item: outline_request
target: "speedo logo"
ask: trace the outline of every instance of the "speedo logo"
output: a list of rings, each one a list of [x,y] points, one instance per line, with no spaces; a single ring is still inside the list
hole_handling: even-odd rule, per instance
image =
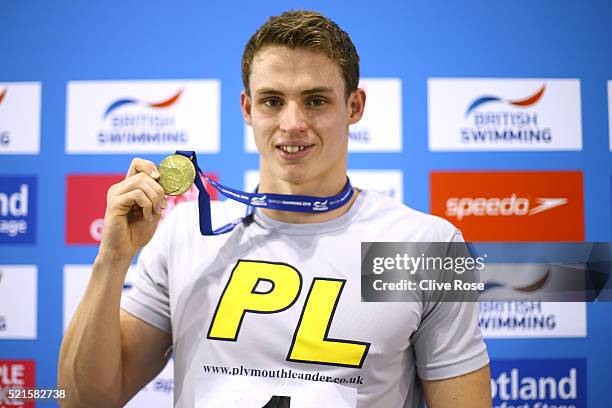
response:
[[[446,202],[446,216],[455,217],[459,220],[469,216],[531,216],[565,205],[570,201],[566,198],[537,198],[533,201],[524,197],[519,197],[514,193],[509,197],[495,197],[489,198],[479,197],[475,198],[467,197],[451,197]]]
[[[326,211],[328,208],[328,200],[322,202],[318,201],[315,201],[313,205],[313,210],[320,211]]]
[[[266,197],[265,195],[260,197],[255,197],[251,198],[250,205],[255,206],[267,206]]]

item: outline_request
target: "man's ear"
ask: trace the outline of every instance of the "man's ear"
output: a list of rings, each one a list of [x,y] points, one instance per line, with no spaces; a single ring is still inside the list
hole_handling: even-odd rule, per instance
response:
[[[252,126],[252,114],[251,116],[252,102],[251,97],[243,90],[240,95],[240,104],[242,113],[245,123],[249,125],[250,126]]]
[[[362,117],[364,112],[366,100],[366,96],[365,91],[361,88],[356,89],[358,90],[353,91],[349,98],[348,103],[348,121],[350,125],[358,122]]]

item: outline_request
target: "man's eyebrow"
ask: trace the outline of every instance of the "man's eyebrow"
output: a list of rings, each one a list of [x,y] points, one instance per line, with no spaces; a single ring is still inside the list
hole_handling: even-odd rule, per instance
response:
[[[305,90],[301,92],[301,95],[308,95],[320,93],[333,93],[333,89],[330,87],[316,87],[314,88]]]
[[[273,88],[262,88],[255,91],[256,94],[269,95],[282,95],[284,94],[280,91]]]
[[[333,93],[333,88],[324,86],[322,87],[317,87],[309,89],[304,90],[299,93],[302,95],[309,95],[321,93]],[[272,95],[276,96],[283,95],[285,94],[283,92],[273,88],[263,88],[255,90],[255,94],[260,95]]]

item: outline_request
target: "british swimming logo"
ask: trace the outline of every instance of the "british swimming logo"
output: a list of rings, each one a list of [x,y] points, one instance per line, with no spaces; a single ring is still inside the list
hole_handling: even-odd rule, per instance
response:
[[[473,111],[483,105],[492,103],[496,102],[500,102],[505,103],[512,106],[521,107],[529,107],[539,102],[543,95],[546,87],[544,83],[538,91],[531,95],[525,98],[514,100],[510,100],[504,99],[498,96],[494,96],[488,95],[479,97],[471,103],[466,112],[464,116],[467,116]]]
[[[170,80],[166,81],[72,81],[68,83],[67,132],[66,149],[67,153],[91,153],[95,154],[116,153],[165,153],[186,148],[209,153],[218,153],[220,142],[220,83],[216,80],[199,80],[195,81]]]
[[[103,122],[111,129],[102,129],[98,132],[97,139],[99,145],[155,143],[174,143],[186,146],[189,142],[189,131],[177,125],[177,118],[169,108],[177,104],[184,90],[180,89],[170,97],[158,102],[145,102],[137,98],[120,98],[111,102],[105,110],[102,116]]]
[[[509,151],[556,150],[581,150],[582,146],[581,111],[580,106],[580,82],[576,79],[447,79],[441,78],[428,80],[429,100],[429,145],[431,151],[494,151],[505,150]]]
[[[104,119],[109,116],[112,112],[122,107],[130,105],[139,105],[144,106],[149,108],[158,109],[167,108],[173,105],[178,101],[180,97],[183,92],[183,89],[179,89],[174,95],[167,99],[156,103],[144,102],[137,99],[130,98],[126,98],[117,100],[110,104],[104,113],[103,117]]]

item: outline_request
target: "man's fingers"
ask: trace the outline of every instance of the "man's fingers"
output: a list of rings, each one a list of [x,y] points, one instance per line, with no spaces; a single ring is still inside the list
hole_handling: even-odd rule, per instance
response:
[[[152,208],[155,214],[161,214],[161,201],[163,197],[163,190],[153,179],[149,178],[144,183],[140,183],[139,187],[145,194],[149,200],[152,204]],[[161,195],[157,188],[158,186],[161,191]]]
[[[134,158],[131,163],[127,174],[126,179],[138,173],[145,173],[151,176],[152,178],[158,180],[159,176],[156,165],[151,161],[139,158]]]
[[[142,209],[143,215],[144,218],[150,221],[153,221],[153,203],[149,199],[143,190],[137,189],[138,190],[133,190],[121,195],[117,196],[113,204],[123,213],[127,215],[134,205],[136,205]]]
[[[156,213],[160,214],[161,210],[164,206],[164,190],[155,180],[145,173],[139,173],[115,185],[112,192],[116,196],[128,193],[133,190],[140,189],[145,193],[151,202]]]
[[[126,215],[136,207],[142,209],[142,216],[146,219],[152,221],[161,215],[161,210],[166,207],[163,188],[155,181],[160,177],[155,164],[151,161],[138,158],[134,158],[127,173],[125,180],[112,186],[109,190],[108,195],[108,205],[120,214]]]

